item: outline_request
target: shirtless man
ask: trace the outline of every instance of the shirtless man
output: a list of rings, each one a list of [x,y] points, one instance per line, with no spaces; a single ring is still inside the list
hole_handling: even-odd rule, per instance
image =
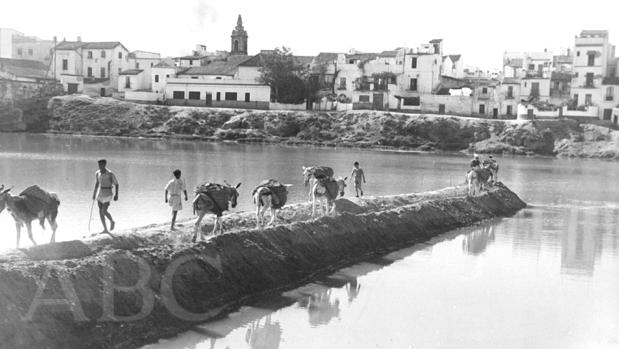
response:
[[[93,195],[93,201],[97,200],[100,218],[104,229],[101,233],[111,235],[109,231],[113,231],[115,226],[115,222],[108,210],[111,200],[118,201],[119,184],[114,174],[106,168],[107,161],[103,159],[98,161],[99,170],[95,173],[96,180]],[[110,220],[110,230],[108,230],[105,218]],[[115,195],[112,190],[112,185],[115,189]]]

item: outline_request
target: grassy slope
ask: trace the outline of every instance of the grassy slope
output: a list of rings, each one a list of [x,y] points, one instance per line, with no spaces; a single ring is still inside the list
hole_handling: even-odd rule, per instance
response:
[[[334,112],[260,111],[144,105],[104,98],[94,99],[82,96],[65,96],[53,98],[49,103],[51,131],[58,132],[121,136],[141,136],[162,137],[177,136],[215,140],[228,140],[266,142],[279,142],[368,147],[388,147],[431,151],[436,150],[458,151],[467,150],[483,153],[502,153],[555,155],[617,158],[617,144],[609,141],[614,137],[612,133],[605,138],[596,136],[599,130],[579,126],[575,121],[508,121],[466,118],[451,116],[420,115],[373,111]]]

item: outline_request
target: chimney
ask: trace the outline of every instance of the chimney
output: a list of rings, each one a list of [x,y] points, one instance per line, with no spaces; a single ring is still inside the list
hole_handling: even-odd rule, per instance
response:
[[[81,36],[77,36],[77,42],[81,42]]]

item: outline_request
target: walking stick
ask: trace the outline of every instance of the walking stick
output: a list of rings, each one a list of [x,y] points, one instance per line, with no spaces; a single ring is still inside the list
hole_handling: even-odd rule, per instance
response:
[[[88,233],[90,236],[91,232],[91,225],[92,217],[95,201],[93,199],[90,211],[90,215],[88,225]]]

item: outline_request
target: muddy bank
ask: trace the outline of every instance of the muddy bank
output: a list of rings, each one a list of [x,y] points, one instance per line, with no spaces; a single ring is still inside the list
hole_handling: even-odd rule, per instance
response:
[[[278,225],[261,231],[252,229],[251,213],[228,214],[223,221],[232,230],[228,233],[194,244],[187,242],[188,232],[168,232],[160,225],[121,234],[115,239],[101,237],[82,241],[73,241],[8,253],[0,257],[0,304],[4,310],[0,316],[0,343],[9,348],[133,348],[156,339],[173,335],[220,313],[231,310],[259,295],[297,286],[325,273],[426,240],[452,229],[472,224],[488,218],[510,216],[526,205],[506,187],[499,185],[481,196],[472,198],[463,195],[464,188],[453,188],[429,193],[347,200],[338,200],[338,216],[308,220],[308,204],[298,204],[284,211]]]
[[[226,109],[158,106],[138,104],[107,98],[91,98],[84,96],[63,96],[54,98],[48,103],[49,123],[48,132],[97,135],[163,138],[175,138],[199,140],[321,145],[327,146],[400,149],[426,151],[473,151],[483,153],[557,155],[619,159],[619,145],[614,139],[619,137],[619,132],[612,130],[606,138],[597,137],[595,131],[572,120],[535,121],[498,120],[374,111],[322,112],[288,111],[257,111]],[[595,146],[605,148],[603,152],[594,150]]]

